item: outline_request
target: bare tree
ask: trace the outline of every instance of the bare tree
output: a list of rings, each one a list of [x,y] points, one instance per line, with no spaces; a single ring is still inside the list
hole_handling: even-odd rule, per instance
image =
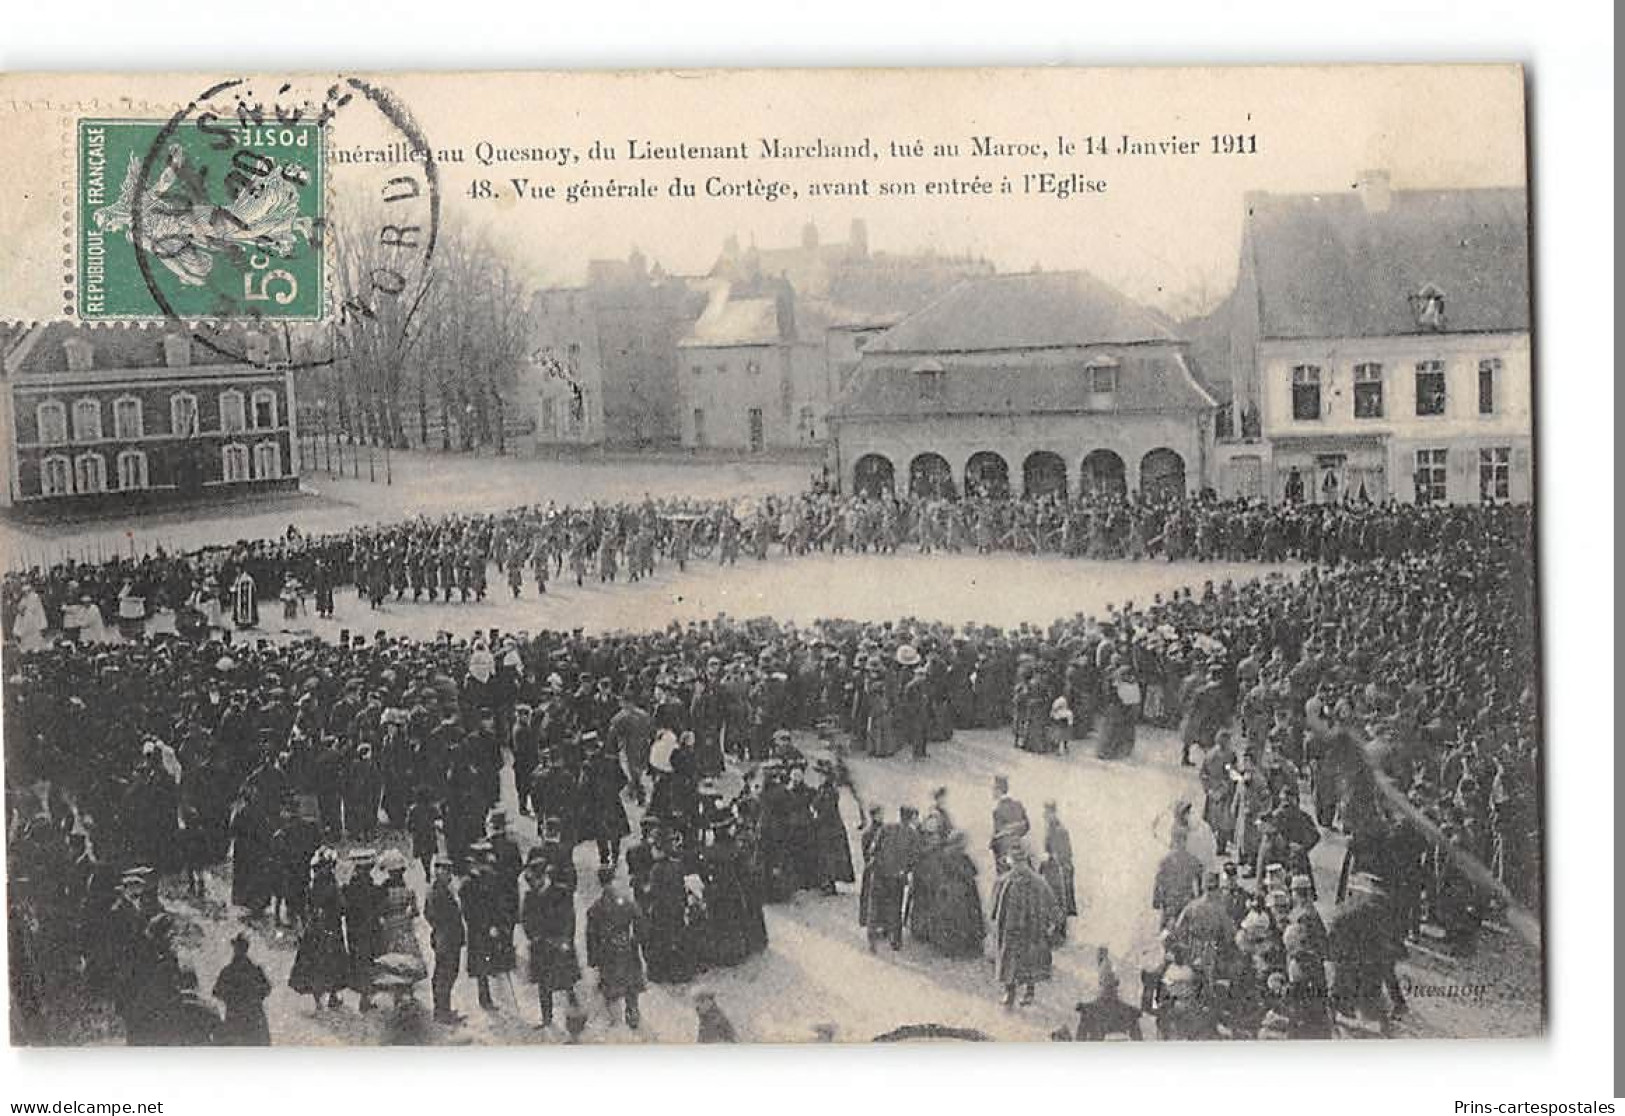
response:
[[[493,443],[504,449],[503,423],[526,347],[528,293],[514,270],[489,237],[454,222],[441,224],[429,273],[412,277],[402,292],[381,298],[375,287],[375,274],[398,264],[401,250],[352,230],[382,229],[387,222],[358,203],[349,205],[334,224],[341,231],[332,240],[337,301],[343,309],[334,325],[334,372],[319,387],[344,433],[376,443],[386,441],[395,447],[431,442],[431,422],[439,427],[441,448],[451,450],[454,429],[463,450]]]

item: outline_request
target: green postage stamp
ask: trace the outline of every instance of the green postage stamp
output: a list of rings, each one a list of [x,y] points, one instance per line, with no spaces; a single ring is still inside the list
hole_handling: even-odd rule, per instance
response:
[[[78,121],[76,215],[77,311],[87,320],[156,318],[316,320],[323,317],[324,129],[316,122],[245,124],[235,120],[208,116],[169,123],[157,120],[85,119]]]

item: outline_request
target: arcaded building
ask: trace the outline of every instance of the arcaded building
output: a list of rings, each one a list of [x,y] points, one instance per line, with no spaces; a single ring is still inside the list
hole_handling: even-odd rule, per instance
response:
[[[1043,493],[1064,492],[1194,493],[1207,483],[1216,400],[1192,365],[1188,347],[1165,318],[1082,271],[997,276],[967,281],[870,341],[830,417],[837,466],[844,491]]]

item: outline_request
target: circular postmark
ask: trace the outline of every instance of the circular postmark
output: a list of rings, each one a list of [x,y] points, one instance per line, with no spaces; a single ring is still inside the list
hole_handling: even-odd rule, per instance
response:
[[[439,225],[438,173],[432,150],[409,112],[391,92],[361,78],[341,77],[329,81],[267,84],[244,78],[221,80],[156,128],[120,199],[141,284],[160,314],[184,327],[198,343],[228,361],[298,368],[328,365],[366,329],[387,348],[403,349],[428,284]],[[335,133],[345,143],[367,144],[381,156],[334,183],[327,153]]]

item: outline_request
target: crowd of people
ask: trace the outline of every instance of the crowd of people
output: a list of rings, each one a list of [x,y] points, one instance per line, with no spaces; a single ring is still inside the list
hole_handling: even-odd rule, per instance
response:
[[[1176,728],[1203,790],[1201,818],[1235,871],[1192,863],[1182,823],[1153,892],[1167,933],[1141,1002],[1167,1038],[1319,1033],[1335,1008],[1386,1018],[1400,1005],[1391,965],[1426,919],[1464,951],[1499,903],[1539,904],[1539,766],[1530,518],[1524,508],[1264,508],[1213,501],[1130,517],[1145,553],[1317,559],[1304,573],[1217,584],[1016,630],[905,618],[891,623],[715,619],[640,633],[486,632],[472,639],[241,640],[210,624],[170,637],[107,643],[51,638],[74,595],[194,601],[200,576],[277,595],[291,579],[322,592],[356,583],[374,603],[423,591],[482,593],[485,566],[534,568],[539,541],[547,571],[610,546],[640,578],[657,554],[682,564],[701,523],[714,522],[721,561],[761,536],[797,548],[954,547],[955,529],[931,526],[948,501],[882,501],[818,495],[759,505],[760,532],[722,506],[688,502],[450,517],[313,539],[298,534],[212,553],[36,571],[8,578],[5,708],[15,1001],[26,1009],[55,981],[72,978],[116,1010],[131,1042],[190,1041],[204,1012],[152,877],[173,874],[192,888],[229,861],[233,904],[249,917],[289,923],[299,937],[292,989],[323,1007],[353,991],[362,1007],[430,978],[437,1020],[452,1026],[451,987],[465,973],[489,1004],[491,979],[516,970],[521,931],[546,1026],[562,993],[568,1031],[581,1034],[579,941],[604,997],[634,1027],[644,981],[679,983],[767,948],[762,905],[852,882],[872,947],[911,936],[950,956],[975,956],[991,932],[1006,1003],[1031,1002],[1076,906],[1069,835],[1050,809],[1040,852],[1003,795],[995,805],[992,908],[983,915],[975,862],[942,803],[864,825],[856,871],[839,802],[854,790],[844,764],[809,762],[792,741],[810,734],[871,757],[926,754],[964,729],[1008,729],[1018,749],[1059,754],[1090,740],[1102,759],[1125,757],[1144,723]],[[1371,910],[1363,929],[1293,932],[1310,846],[1333,827],[1349,834],[1348,911]],[[1096,514],[1094,505],[970,499],[947,510],[976,545],[981,517]],[[1112,963],[1101,958],[1101,998],[1080,1008],[1079,1038],[1124,1017]],[[576,848],[594,847],[601,887],[577,934]],[[498,800],[508,766],[536,840],[524,856]],[[245,948],[227,990],[241,1019],[260,984]],[[432,882],[421,900],[404,882],[408,852]],[[430,957],[416,947],[419,918],[430,926]],[[878,533],[840,525],[878,515]],[[1490,865],[1498,890],[1463,866]]]
[[[311,535],[292,527],[281,537],[182,551],[109,556],[96,561],[74,559],[7,573],[0,585],[0,618],[6,631],[29,641],[63,629],[113,630],[121,621],[171,610],[200,627],[257,623],[257,606],[238,600],[245,574],[251,598],[280,601],[289,615],[333,616],[335,591],[350,587],[376,611],[396,602],[481,603],[493,592],[547,594],[549,583],[641,581],[664,565],[680,570],[701,557],[732,565],[743,555],[766,561],[770,554],[936,552],[1054,552],[1077,558],[1258,561],[1299,560],[1329,565],[1425,553],[1461,524],[1450,510],[1392,503],[1275,504],[1236,499],[1139,499],[1111,494],[1064,496],[839,495],[817,487],[799,495],[736,501],[669,499],[580,506],[532,505],[489,514],[458,513]]]

